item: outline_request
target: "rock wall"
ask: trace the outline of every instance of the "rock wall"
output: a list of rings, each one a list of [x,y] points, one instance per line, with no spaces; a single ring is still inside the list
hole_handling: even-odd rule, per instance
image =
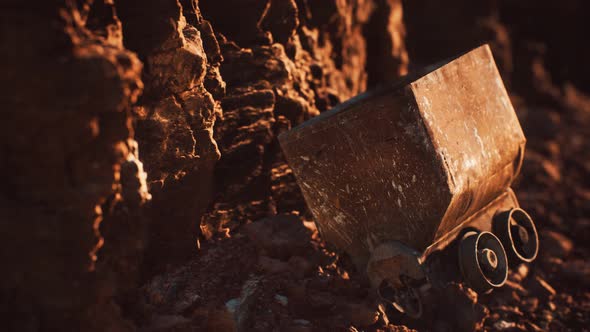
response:
[[[8,328],[29,329],[59,327],[66,321],[72,326],[91,327],[93,321],[116,310],[111,304],[116,282],[111,281],[112,262],[100,259],[102,245],[118,246],[117,241],[105,241],[103,226],[112,211],[123,207],[132,215],[149,197],[133,131],[131,109],[143,88],[140,76],[143,67],[136,55],[123,47],[120,23],[112,6],[105,3],[88,4],[78,7],[69,2],[33,6],[14,2],[3,6],[2,16],[1,67],[3,78],[1,99],[6,120],[0,125],[3,184],[0,196],[0,216],[4,237],[1,250],[3,278],[1,282],[2,312],[10,315]],[[129,233],[124,241],[141,241],[137,234]],[[144,222],[129,216],[129,223]],[[112,324],[125,325],[123,321],[111,320]]]
[[[299,194],[277,146],[275,135],[366,89],[367,83],[382,80],[377,64],[386,66],[392,78],[406,70],[400,1],[251,0],[247,1],[173,0],[159,1],[63,0],[37,4],[12,1],[2,5],[0,67],[4,76],[0,96],[6,120],[0,123],[0,155],[3,184],[0,194],[0,222],[5,234],[1,251],[3,278],[0,282],[1,312],[10,313],[7,330],[132,330],[136,324],[124,318],[141,282],[197,254],[200,241],[227,236],[228,230],[263,216],[298,209],[305,213]]]

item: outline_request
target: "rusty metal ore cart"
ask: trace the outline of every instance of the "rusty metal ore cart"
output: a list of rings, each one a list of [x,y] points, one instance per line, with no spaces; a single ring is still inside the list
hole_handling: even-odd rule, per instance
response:
[[[437,278],[428,262],[430,255],[447,250],[455,243],[454,263],[463,279],[476,291],[485,292],[503,285],[507,277],[508,263],[530,262],[537,256],[538,238],[532,219],[519,206],[515,195],[510,186],[520,169],[526,141],[488,46],[484,45],[444,64],[404,78],[398,82],[361,95],[280,135],[279,139],[283,150],[324,239],[340,250],[348,253],[358,268],[365,270],[373,286],[399,309],[410,315],[419,316],[421,311],[419,283],[433,285]]]

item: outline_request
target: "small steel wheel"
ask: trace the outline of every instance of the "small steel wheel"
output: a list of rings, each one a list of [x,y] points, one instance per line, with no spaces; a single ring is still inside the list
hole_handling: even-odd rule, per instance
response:
[[[515,208],[501,213],[494,218],[493,227],[494,232],[498,237],[506,249],[511,263],[515,264],[520,261],[529,263],[534,260],[538,254],[539,246],[538,234],[534,223],[529,215],[523,210],[519,208]]]
[[[501,287],[505,282],[508,274],[508,266],[506,253],[499,239],[493,234],[489,232],[483,232],[479,233],[473,232],[468,232],[463,237],[459,245],[459,264],[464,278],[468,285],[478,293],[490,292],[493,288]]]
[[[410,287],[406,287],[397,291],[395,294],[395,299],[392,304],[396,309],[412,318],[420,318],[422,314],[423,307],[422,306],[422,301],[418,292],[415,288]]]
[[[388,284],[385,280],[378,289],[379,296],[384,300],[388,302],[399,311],[412,318],[416,319],[422,317],[423,305],[419,292],[413,287],[405,285],[401,288],[395,289]]]

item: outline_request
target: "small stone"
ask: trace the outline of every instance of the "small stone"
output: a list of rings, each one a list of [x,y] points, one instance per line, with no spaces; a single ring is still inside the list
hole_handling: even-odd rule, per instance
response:
[[[500,320],[496,322],[493,325],[496,330],[504,330],[511,329],[516,327],[516,323],[512,322],[508,322],[504,320]]]
[[[551,299],[555,296],[556,292],[554,288],[543,279],[539,276],[535,276],[532,280],[530,287],[532,294],[540,295],[538,296],[543,299],[545,299],[543,300]]]
[[[520,317],[524,316],[524,315],[517,306],[500,306],[493,309],[496,311],[500,313],[504,318],[518,319],[518,317]]]
[[[548,310],[543,310],[541,316],[543,320],[549,323],[551,323],[553,321],[554,317],[552,312]]]
[[[378,304],[377,309],[379,313],[379,318],[380,318],[379,322],[386,326],[389,325],[390,322],[388,317],[386,313],[386,309],[387,311],[385,304],[381,302],[381,303]]]
[[[288,304],[288,298],[284,296],[277,294],[274,297],[274,298],[277,302],[283,306],[287,306]]]
[[[511,290],[520,296],[526,296],[528,293],[526,289],[524,289],[520,283],[515,282],[508,280],[505,283],[504,288],[507,289]],[[520,298],[516,298],[517,300]]]
[[[307,326],[311,325],[310,321],[303,319],[297,319],[293,320],[293,322],[295,325]]]
[[[544,231],[540,233],[541,245],[541,249],[545,255],[552,257],[557,258],[563,259],[570,255],[573,249],[573,243],[571,239],[560,233],[552,231]]]
[[[232,313],[232,314],[236,312],[239,307],[240,303],[240,299],[239,298],[235,298],[230,300],[225,303],[225,306],[228,312]]]
[[[301,255],[308,248],[312,233],[301,219],[301,218],[295,215],[278,215],[273,217],[260,220],[249,224],[244,227],[244,232],[257,247],[266,255],[276,259],[286,260],[295,255]]]
[[[513,279],[517,282],[521,282],[523,280],[527,277],[529,272],[529,268],[527,264],[520,264],[514,271],[513,275]]]
[[[554,163],[549,161],[550,160],[543,160],[542,164],[540,165],[542,166],[544,170],[551,179],[556,182],[560,182],[561,180],[561,173],[558,166]]]
[[[526,320],[525,325],[527,329],[528,330],[534,332],[543,332],[544,330],[542,329],[537,325],[531,322],[527,321]]]

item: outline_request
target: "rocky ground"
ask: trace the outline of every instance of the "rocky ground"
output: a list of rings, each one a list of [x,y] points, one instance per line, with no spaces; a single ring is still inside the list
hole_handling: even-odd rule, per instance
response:
[[[4,279],[0,280],[0,310],[6,330],[163,331],[407,331],[503,330],[508,331],[587,331],[590,319],[590,245],[590,117],[589,46],[583,42],[588,6],[584,1],[484,1],[477,7],[471,1],[325,0],[279,0],[55,1],[36,4],[14,0],[2,5],[0,66],[3,76],[0,98],[6,119],[0,123],[0,224],[5,232],[0,254]],[[461,283],[448,286],[445,303],[433,303],[428,316],[415,322],[378,303],[362,273],[356,271],[345,255],[337,255],[322,241],[276,140],[278,134],[381,82],[479,45],[489,41],[528,140],[524,164],[515,188],[522,206],[534,217],[541,236],[541,250],[534,264],[514,268],[505,287],[480,297]]]

